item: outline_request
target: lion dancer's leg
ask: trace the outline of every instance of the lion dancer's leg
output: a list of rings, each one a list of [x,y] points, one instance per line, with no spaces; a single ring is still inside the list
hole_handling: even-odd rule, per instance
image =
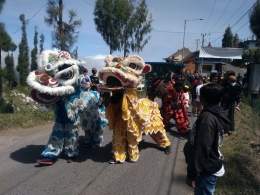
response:
[[[109,161],[110,164],[119,163],[123,163],[125,160],[127,155],[126,146],[127,148],[126,137],[126,131],[120,128],[116,128],[112,130],[114,131],[113,132],[112,147],[113,159]]]
[[[127,149],[128,151],[129,161],[134,162],[136,162],[138,160],[139,156],[138,142],[137,141],[138,135],[134,135],[134,133],[129,131],[128,130],[126,134],[127,136],[128,147]]]
[[[176,125],[176,127],[178,131],[180,134],[184,134],[188,132],[188,128],[189,122],[185,114],[182,109],[178,109],[180,110],[175,110],[173,114],[173,117],[175,121]]]
[[[165,129],[163,132],[159,131],[156,133],[150,134],[150,135],[155,142],[161,147],[165,148],[165,154],[170,154],[171,152],[171,146],[170,148],[171,143],[168,138]]]
[[[65,151],[65,152],[68,157],[68,158],[72,158],[78,155],[78,127],[72,124],[74,123],[68,118],[66,113],[64,109],[60,109],[57,115],[55,125],[54,123],[53,129],[48,142],[44,150],[41,155],[45,158],[36,161],[39,162],[37,163],[44,165],[51,165],[56,161],[58,156],[59,156],[63,149],[64,147]]]

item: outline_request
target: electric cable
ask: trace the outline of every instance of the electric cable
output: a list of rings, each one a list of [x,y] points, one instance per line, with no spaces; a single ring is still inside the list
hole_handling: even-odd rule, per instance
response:
[[[211,10],[210,15],[207,21],[206,25],[203,30],[202,32],[204,32],[204,31],[208,24],[209,20],[211,17],[211,15],[215,6],[216,0],[215,0],[213,6]]]
[[[229,0],[229,1],[222,13],[219,18],[215,24],[211,29],[211,30],[210,29],[208,33],[210,33],[210,32],[213,28],[214,30],[214,28],[219,21],[220,19],[223,15],[229,5],[231,1],[232,0]]]

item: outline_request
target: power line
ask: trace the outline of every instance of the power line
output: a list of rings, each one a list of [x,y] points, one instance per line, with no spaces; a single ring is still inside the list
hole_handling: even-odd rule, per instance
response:
[[[31,18],[27,20],[27,24],[28,24],[30,20],[42,10],[47,4],[47,2],[43,7],[34,14]],[[23,27],[21,27],[17,29],[13,34],[14,34],[19,30]]]
[[[244,27],[245,25],[249,23],[249,21],[246,23],[235,32],[234,33],[238,32],[238,31]]]
[[[230,0],[223,11],[219,18],[215,24],[211,29],[210,31],[209,29],[209,34],[211,30],[214,29],[214,28],[219,21],[220,19],[223,15],[231,1],[232,0]]]
[[[217,30],[215,31],[217,32],[227,24],[235,15],[243,6],[248,0],[245,0],[244,2],[237,10],[231,17],[228,21],[227,19],[227,22],[224,24]],[[212,33],[213,33],[213,32],[212,31]]]
[[[252,7],[238,20],[231,28],[233,28],[245,15],[255,6],[258,1],[256,1]]]
[[[94,7],[94,5],[93,5],[88,2],[84,0],[81,0],[84,2]]]
[[[216,0],[215,0],[213,6],[211,10],[210,15],[207,21],[206,25],[203,30],[202,32],[204,32],[205,28],[206,28],[212,13],[215,6]]]
[[[258,0],[254,3],[254,5],[250,7],[248,11],[244,14],[243,15],[231,28],[231,29],[244,17],[256,4],[257,2],[258,4]],[[214,40],[215,41],[219,39],[225,35],[221,35],[220,37]],[[241,29],[240,27],[239,31]]]

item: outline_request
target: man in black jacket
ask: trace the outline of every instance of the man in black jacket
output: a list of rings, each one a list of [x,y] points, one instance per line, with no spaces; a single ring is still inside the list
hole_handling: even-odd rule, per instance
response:
[[[222,86],[216,83],[208,83],[201,87],[200,92],[200,100],[203,108],[191,131],[189,140],[184,148],[184,152],[188,166],[187,171],[186,184],[194,188],[195,195],[214,194],[217,178],[223,176],[225,172],[223,164],[223,156],[220,152],[220,148],[222,144],[223,140],[223,136],[225,132],[229,130],[230,122],[227,117],[228,111],[219,106],[224,93]]]

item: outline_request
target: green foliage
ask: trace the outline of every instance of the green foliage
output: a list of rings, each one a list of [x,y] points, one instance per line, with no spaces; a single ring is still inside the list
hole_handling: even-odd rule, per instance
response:
[[[43,34],[41,34],[40,37],[40,54],[44,49],[43,45],[44,45],[45,38]]]
[[[252,98],[247,100],[249,104],[252,108],[255,113],[259,116],[260,116],[260,99],[254,99]]]
[[[14,113],[14,109],[12,105],[12,101],[10,104],[9,102],[7,103],[4,98],[0,97],[0,113]]]
[[[260,60],[260,50],[258,47],[254,52],[253,58],[255,62],[259,62]]]
[[[53,26],[54,30],[52,33],[52,46],[61,50],[67,51],[71,53],[71,51],[70,51],[72,47],[76,42],[78,38],[78,33],[75,29],[81,26],[82,22],[81,20],[76,20],[77,15],[76,11],[72,10],[68,10],[68,21],[70,22],[64,22],[63,19],[63,9],[64,5],[62,0],[48,0],[46,11],[47,15],[47,17],[45,17],[45,23],[49,26]]]
[[[232,31],[230,27],[231,26],[228,26],[225,31],[222,41],[222,47],[233,47],[233,38],[234,40],[233,36]]]
[[[239,47],[239,43],[240,41],[237,33],[236,33],[233,40],[233,47],[238,48]]]
[[[20,85],[24,85],[23,86],[27,85],[26,83],[26,79],[28,75],[29,71],[28,72],[29,62],[29,50],[27,38],[26,29],[27,21],[24,14],[21,14],[19,18],[22,23],[22,36],[21,41],[19,45],[19,51],[17,68],[16,68],[19,73],[19,75]]]
[[[260,37],[260,27],[259,23],[260,19],[260,2],[256,2],[255,6],[254,6],[252,11],[249,15],[250,27],[251,30],[256,36],[258,40]]]
[[[6,0],[0,0],[0,14],[3,9],[4,3],[5,5]]]
[[[14,65],[14,61],[13,54],[11,55],[8,54],[5,58],[5,62],[6,66],[5,69],[5,73],[4,77],[8,82],[9,87],[15,80],[15,74]]]
[[[152,29],[151,25],[152,21],[152,15],[148,13],[147,5],[145,0],[140,0],[136,2],[135,0],[97,0],[95,6],[94,13],[94,23],[95,21],[97,31],[100,33],[106,43],[110,48],[110,55],[114,51],[119,50],[124,52],[124,56],[132,50],[134,52],[138,52],[142,51],[143,47],[147,44],[150,37],[145,38],[146,35],[150,33]]]
[[[26,110],[28,111],[19,112],[12,114],[0,114],[0,122],[1,126],[0,127],[0,131],[2,130],[6,130],[20,128],[27,128],[39,125],[42,125],[54,121],[54,112],[51,110],[44,111],[38,110]]]
[[[260,171],[260,166],[259,162],[260,158],[260,146],[259,142],[260,134],[260,128],[259,130],[260,123],[259,116],[254,113],[252,109],[253,107],[248,104],[248,101],[244,95],[241,96],[243,100],[240,105],[241,111],[235,111],[235,131],[229,136],[225,137],[222,149],[222,152],[224,156],[224,163],[226,172],[224,176],[218,179],[215,195],[220,195],[258,195],[260,190],[260,175],[258,174]]]
[[[38,36],[37,27],[35,27],[34,42],[34,47],[31,52],[31,71],[39,69],[38,68],[37,61],[38,47],[37,49],[38,40]]]

